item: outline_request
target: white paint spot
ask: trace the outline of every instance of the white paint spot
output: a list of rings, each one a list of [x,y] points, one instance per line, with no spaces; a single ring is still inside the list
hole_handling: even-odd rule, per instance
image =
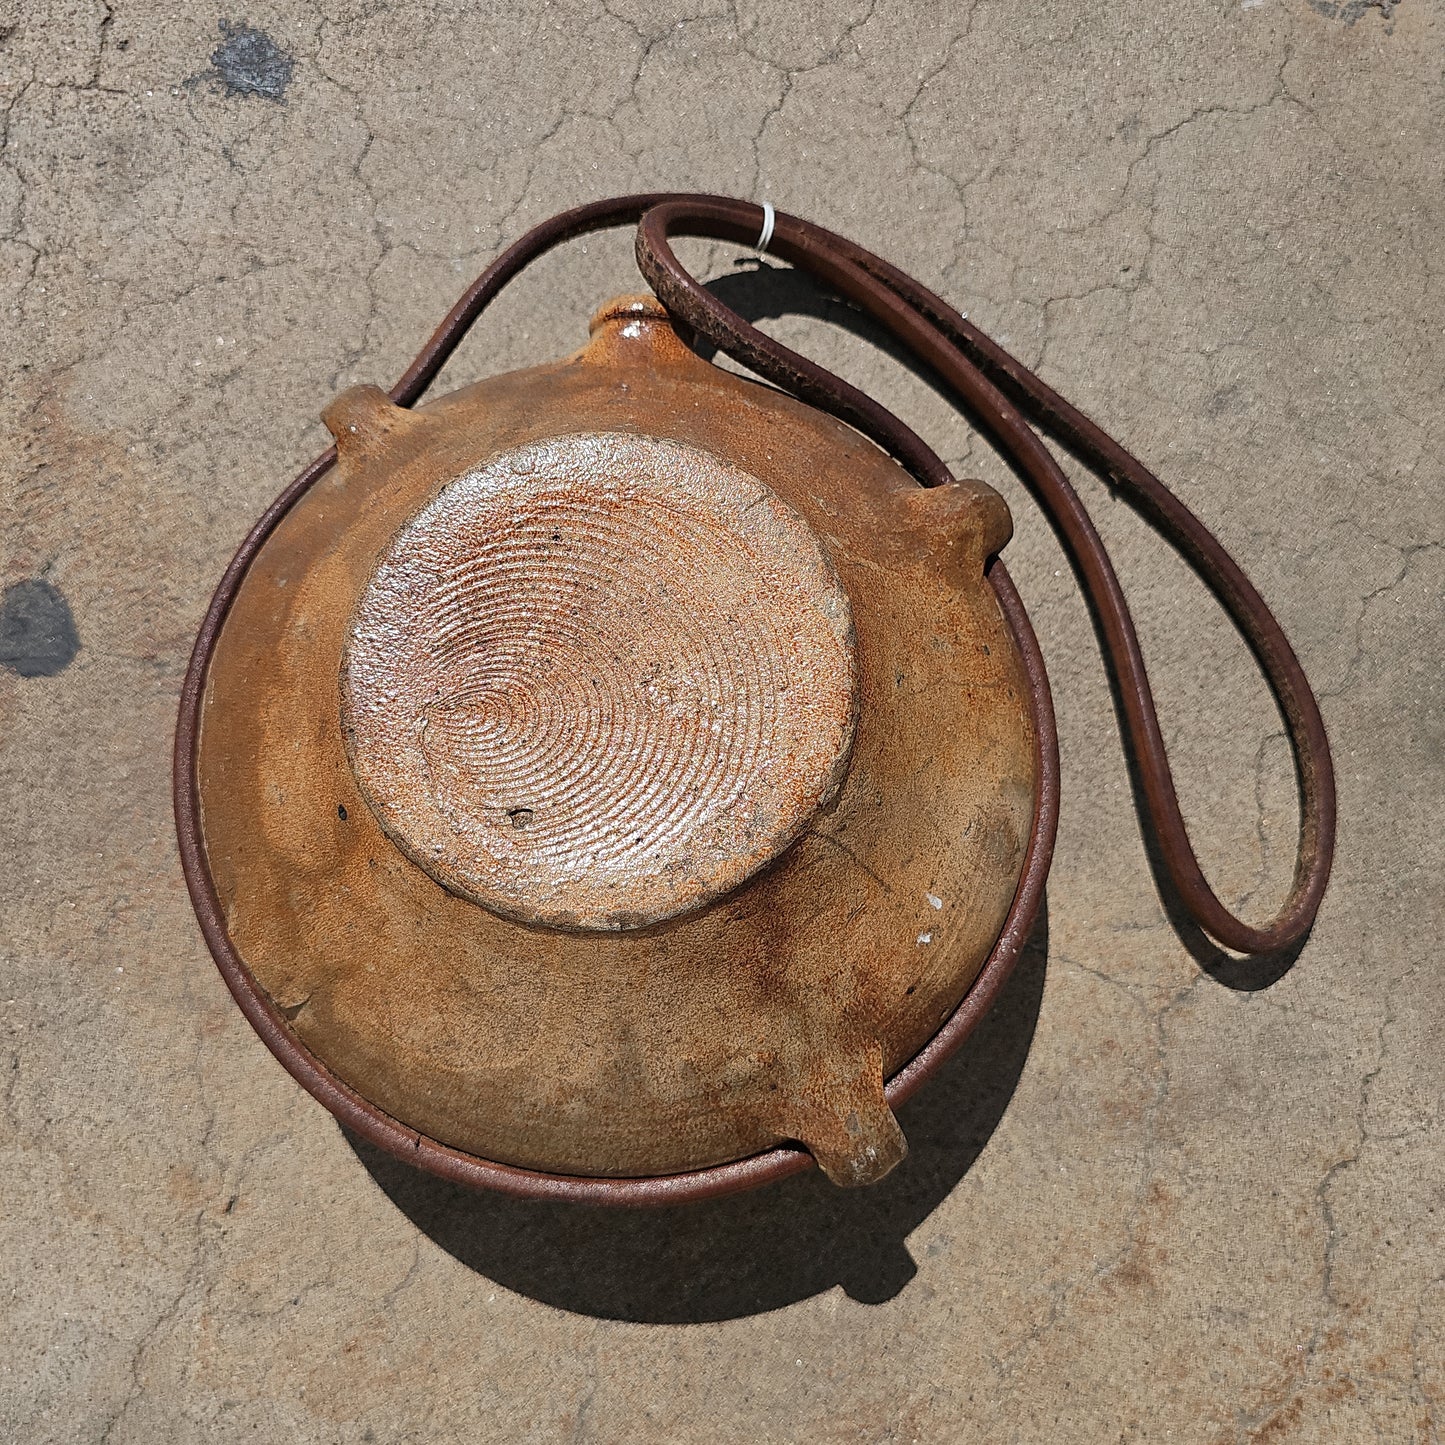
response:
[[[917,945],[926,945],[931,944],[933,936],[931,932],[923,932],[918,935],[917,940]]]
[[[927,901],[932,908],[936,910],[941,910],[943,906],[943,900],[939,897],[931,893],[926,893],[926,897]]]

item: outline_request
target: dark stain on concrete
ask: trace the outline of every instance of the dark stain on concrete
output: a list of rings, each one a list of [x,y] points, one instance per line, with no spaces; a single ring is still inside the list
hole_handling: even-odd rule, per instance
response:
[[[0,599],[0,665],[24,677],[53,676],[64,670],[76,656],[80,643],[71,609],[64,595],[48,581],[36,577],[8,585]]]
[[[281,102],[294,72],[294,59],[263,31],[248,24],[223,19],[218,23],[224,41],[211,55],[212,68],[223,83],[228,94],[255,95]]]
[[[1352,26],[1364,15],[1372,10],[1377,10],[1385,21],[1390,21],[1400,0],[1308,0],[1311,9],[1327,18],[1341,21],[1347,26]]]

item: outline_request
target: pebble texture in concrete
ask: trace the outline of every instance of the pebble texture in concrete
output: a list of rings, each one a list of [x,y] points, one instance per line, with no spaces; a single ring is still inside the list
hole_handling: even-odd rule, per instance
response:
[[[1445,1409],[1442,1049],[1442,452],[1445,29],[1435,0],[1172,0],[1156,5],[608,0],[516,5],[260,0],[215,7],[128,0],[0,0],[0,469],[8,497],[0,559],[1,910],[0,1437],[18,1442],[441,1441],[1439,1441]],[[180,880],[169,812],[169,742],[184,660],[211,588],[253,517],[322,442],[319,409],[353,381],[390,382],[471,275],[530,222],[597,195],[647,188],[707,189],[769,199],[877,248],[956,302],[1162,472],[1220,534],[1277,609],[1322,694],[1342,786],[1339,867],[1312,939],[1288,971],[1233,963],[1180,940],[1152,881],[1089,619],[1046,525],[982,441],[914,376],[828,319],[847,315],[784,275],[696,246],[723,291],[903,412],[962,470],[999,481],[1018,518],[1008,557],[1040,632],[1057,693],[1064,762],[1063,822],[1046,923],[1001,1007],[954,1067],[903,1113],[913,1155],[882,1187],[844,1196],[814,1177],[716,1206],[626,1217],[463,1195],[351,1144],[251,1035],[206,956]],[[1225,898],[1262,918],[1287,886],[1295,820],[1291,773],[1272,704],[1204,590],[1102,486],[1088,488],[1139,619],[1199,851]],[[466,346],[442,385],[555,356],[580,342],[593,304],[636,283],[623,237],[581,243],[519,284]]]

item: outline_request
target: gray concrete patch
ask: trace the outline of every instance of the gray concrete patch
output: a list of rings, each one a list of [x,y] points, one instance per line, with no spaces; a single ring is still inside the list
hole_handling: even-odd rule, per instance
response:
[[[60,673],[72,662],[81,645],[68,602],[59,590],[41,577],[12,583],[0,595],[0,665],[23,677],[49,677]]]
[[[246,23],[223,20],[218,24],[225,41],[210,55],[212,68],[230,94],[259,96],[278,101],[283,99],[294,69],[294,60],[265,32]]]

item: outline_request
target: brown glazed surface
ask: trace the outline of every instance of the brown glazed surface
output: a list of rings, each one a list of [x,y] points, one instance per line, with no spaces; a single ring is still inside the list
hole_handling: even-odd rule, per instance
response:
[[[365,387],[340,398],[326,417],[338,439],[339,464],[292,507],[253,561],[217,643],[208,677],[197,762],[206,854],[235,949],[307,1048],[363,1097],[411,1128],[467,1154],[566,1175],[643,1176],[698,1169],[799,1138],[838,1182],[863,1182],[886,1172],[904,1151],[882,1082],[915,1055],[958,1004],[995,942],[1014,894],[1035,808],[1035,740],[1020,658],[981,567],[1008,536],[1008,513],[995,493],[974,482],[924,490],[860,435],[799,403],[698,361],[657,318],[614,313],[580,354],[554,365],[485,381],[411,413]],[[811,527],[850,600],[856,636],[856,732],[846,776],[784,853],[711,902],[657,924],[604,935],[523,925],[445,888],[390,839],[360,789],[342,740],[340,678],[357,604],[398,532],[450,484],[503,452],[575,433],[628,433],[710,453],[764,486]]]

